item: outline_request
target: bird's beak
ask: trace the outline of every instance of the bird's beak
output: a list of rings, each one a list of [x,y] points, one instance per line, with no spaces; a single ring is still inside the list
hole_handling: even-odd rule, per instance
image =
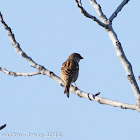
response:
[[[81,59],[84,59],[82,56]]]

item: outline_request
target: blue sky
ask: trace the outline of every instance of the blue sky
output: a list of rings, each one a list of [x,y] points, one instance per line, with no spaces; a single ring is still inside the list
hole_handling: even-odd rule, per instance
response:
[[[114,47],[105,30],[89,19],[83,17],[76,5],[74,0],[68,1],[64,0],[58,1],[47,1],[43,0],[39,1],[27,0],[22,1],[14,0],[11,1],[5,0],[1,2],[0,9],[7,24],[11,27],[16,39],[20,44],[22,49],[36,62],[44,66],[49,70],[53,71],[55,74],[60,75],[61,65],[71,53],[76,52],[80,53],[85,58],[80,63],[80,70],[79,77],[76,83],[79,88],[84,91],[95,94],[99,91],[101,92],[101,97],[112,99],[132,104],[135,104],[135,98],[123,68],[116,56]],[[0,72],[1,81],[0,116],[0,125],[6,123],[7,127],[0,132],[0,138],[4,134],[16,133],[23,134],[35,133],[36,134],[45,134],[48,132],[54,132],[61,133],[62,137],[53,138],[27,137],[4,137],[5,140],[12,139],[17,140],[28,139],[32,140],[39,139],[60,139],[64,140],[79,139],[98,139],[100,140],[105,139],[112,140],[125,139],[129,140],[139,138],[139,130],[140,114],[136,111],[128,110],[124,110],[105,105],[101,105],[96,102],[81,98],[71,93],[69,100],[63,93],[64,89],[53,80],[46,76],[18,77],[9,76]],[[123,9],[114,21],[113,26],[123,47],[127,57],[132,64],[136,80],[140,73],[139,67],[140,61],[139,33],[140,31],[139,24],[140,21],[139,16],[140,8],[139,10],[140,1],[131,1]],[[12,47],[7,34],[2,25],[0,23],[0,44],[1,48],[0,55],[0,66],[12,71],[25,72],[32,72],[37,70],[32,68],[31,67],[28,62],[18,55]],[[121,2],[121,0],[113,0],[104,1],[98,0],[108,18]],[[87,0],[82,2],[91,14],[95,15],[97,14]]]

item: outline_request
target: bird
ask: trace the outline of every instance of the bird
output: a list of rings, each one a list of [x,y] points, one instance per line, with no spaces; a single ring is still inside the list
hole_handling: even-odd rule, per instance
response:
[[[78,53],[72,53],[68,58],[62,65],[61,70],[61,79],[62,79],[64,83],[64,89],[65,87],[64,92],[64,94],[65,92],[67,96],[69,99],[69,91],[71,83],[73,83],[74,81],[75,84],[76,85],[75,80],[76,81],[77,80],[79,73],[79,64],[78,64],[81,59],[83,59],[83,57]],[[76,87],[78,86],[75,86],[75,88]]]

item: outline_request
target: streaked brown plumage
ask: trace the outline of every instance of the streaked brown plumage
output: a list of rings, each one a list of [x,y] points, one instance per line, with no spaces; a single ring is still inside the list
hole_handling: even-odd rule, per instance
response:
[[[69,98],[69,90],[71,83],[76,81],[78,77],[79,69],[79,64],[78,64],[81,58],[82,60],[83,58],[80,54],[76,53],[72,53],[74,54],[71,54],[67,60],[62,64],[61,71],[61,78],[64,82],[64,84],[65,88],[64,93],[66,93],[68,98]]]

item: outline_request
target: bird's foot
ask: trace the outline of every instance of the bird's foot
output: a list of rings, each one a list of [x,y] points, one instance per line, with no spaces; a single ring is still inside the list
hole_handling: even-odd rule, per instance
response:
[[[74,90],[77,90],[78,89],[76,85],[74,86]]]

